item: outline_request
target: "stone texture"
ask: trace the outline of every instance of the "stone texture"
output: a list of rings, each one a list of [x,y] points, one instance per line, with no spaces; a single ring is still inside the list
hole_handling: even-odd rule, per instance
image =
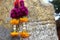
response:
[[[29,12],[28,19],[29,17],[29,22],[27,23],[26,24],[28,32],[32,33],[31,34],[31,37],[30,35],[29,40],[58,40],[56,29],[55,21],[54,16],[54,9],[52,4],[46,4],[48,5],[44,4],[43,4],[42,0],[25,0],[25,4],[27,8],[28,7]],[[11,18],[10,17],[10,11],[13,7],[13,4],[14,0],[1,0],[0,3],[0,40],[19,40],[19,36],[18,38],[11,38],[11,36],[9,35],[12,30],[12,26],[9,22]],[[26,40],[28,40],[27,38]],[[20,24],[20,26],[21,26],[21,25]]]

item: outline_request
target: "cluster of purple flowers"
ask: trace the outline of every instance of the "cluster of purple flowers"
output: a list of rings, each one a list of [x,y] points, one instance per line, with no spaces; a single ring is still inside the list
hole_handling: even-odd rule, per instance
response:
[[[12,8],[10,15],[11,13],[10,17],[12,18],[16,18],[17,19],[21,17],[27,16],[28,14],[28,10],[24,5],[24,1],[20,1],[20,8],[18,4],[18,3],[15,5],[13,9]]]

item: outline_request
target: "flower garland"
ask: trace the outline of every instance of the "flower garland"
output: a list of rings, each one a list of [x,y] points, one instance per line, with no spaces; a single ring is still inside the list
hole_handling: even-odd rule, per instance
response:
[[[23,25],[24,26],[27,21],[28,23],[28,18],[25,16],[28,16],[28,10],[26,6],[25,8],[24,1],[25,0],[16,0],[14,3],[14,7],[11,11],[10,16],[12,19],[11,21],[10,19],[10,22],[13,26],[13,32],[12,32],[9,34],[13,37],[18,37],[19,36],[23,38],[27,38],[31,35],[25,30],[27,29],[24,29],[20,32],[17,31],[17,26],[20,25],[21,22]]]

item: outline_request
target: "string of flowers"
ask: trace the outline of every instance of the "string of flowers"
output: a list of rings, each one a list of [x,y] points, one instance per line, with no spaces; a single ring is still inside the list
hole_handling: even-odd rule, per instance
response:
[[[10,22],[13,26],[13,32],[12,32],[9,34],[13,37],[18,37],[19,36],[23,38],[27,38],[31,35],[25,30],[27,29],[24,29],[20,32],[17,31],[17,26],[21,24],[19,23],[23,24],[23,27],[27,21],[28,23],[28,17],[27,19],[28,14],[28,10],[26,6],[25,8],[24,1],[25,0],[16,0],[14,3],[14,7],[11,11],[10,16],[12,19],[11,21],[10,19]]]

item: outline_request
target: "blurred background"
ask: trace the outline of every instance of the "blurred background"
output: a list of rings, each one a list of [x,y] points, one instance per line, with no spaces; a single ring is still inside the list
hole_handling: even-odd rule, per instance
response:
[[[43,2],[48,3],[52,3],[54,7],[55,11],[54,15],[56,23],[57,31],[58,37],[59,35],[59,40],[60,40],[60,0],[46,0]]]

